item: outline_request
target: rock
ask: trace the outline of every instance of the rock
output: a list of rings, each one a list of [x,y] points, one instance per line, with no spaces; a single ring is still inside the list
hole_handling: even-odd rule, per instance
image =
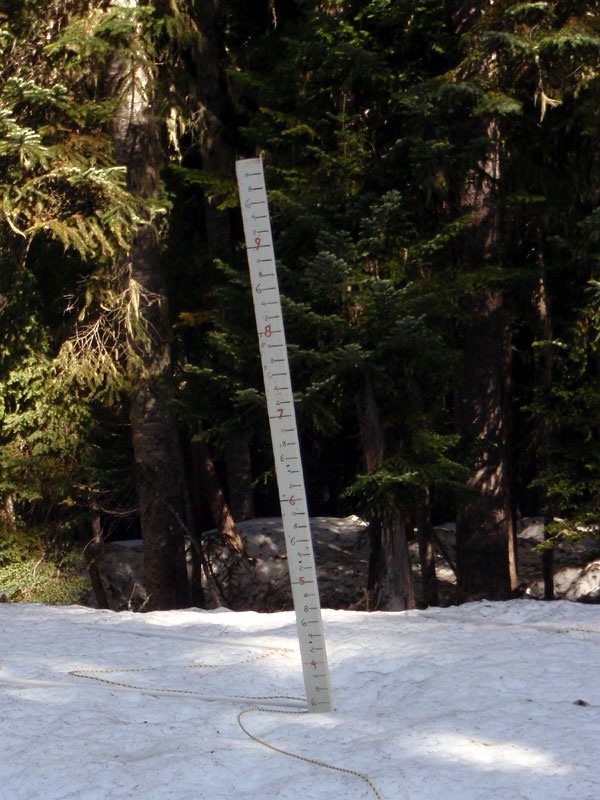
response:
[[[600,558],[581,567],[571,566],[563,567],[556,572],[554,576],[555,598],[588,603],[600,603]],[[542,580],[536,580],[529,585],[526,591],[527,596],[539,599],[543,598],[544,589]]]
[[[216,530],[203,533],[203,548],[222,596],[220,602],[213,601],[204,575],[203,582],[207,607],[224,604],[235,610],[274,611],[292,609],[285,544],[281,518],[263,518],[238,523],[249,560],[242,561],[226,547]],[[368,525],[352,515],[346,518],[318,517],[310,519],[322,607],[335,609],[365,608],[369,555]],[[554,548],[555,597],[589,603],[600,603],[600,544],[596,538],[575,543],[566,539]],[[111,609],[141,610],[146,596],[144,587],[142,541],[106,544],[97,562]],[[542,553],[534,549],[544,539],[543,518],[523,519],[518,536],[519,576],[525,587],[525,595],[534,598],[543,598]],[[455,602],[455,576],[452,567],[456,559],[454,522],[434,527],[438,586],[442,606]],[[417,599],[420,595],[420,575],[417,543],[412,541],[409,546]],[[94,606],[94,597],[87,602]]]
[[[222,538],[215,530],[203,533],[203,549],[225,604],[235,610],[277,611],[293,609],[289,580],[285,543],[281,518],[265,518],[240,522],[238,526],[248,558],[245,562],[224,545]],[[365,595],[368,575],[369,541],[366,523],[353,516],[345,518],[319,517],[310,519],[322,607],[343,609],[360,605]],[[108,543],[96,561],[110,606],[114,610],[141,610],[145,599],[142,541],[138,540]],[[214,606],[204,574],[203,581],[207,607]],[[95,605],[94,597],[88,597],[88,604]]]
[[[578,570],[578,574],[574,575],[570,584],[566,586],[563,595],[565,599],[581,602],[590,603],[596,603],[600,602],[600,560],[596,560],[589,563],[582,569]]]
[[[106,594],[109,606],[113,610],[140,610],[146,598],[144,583],[142,540],[132,540],[130,541],[106,543],[96,558],[96,562]],[[87,599],[89,605],[96,606],[95,597],[90,595]]]
[[[519,540],[528,541],[534,544],[540,543],[544,541],[544,518],[541,517],[537,518],[524,518],[517,533],[517,537]]]
[[[285,542],[281,518],[264,518],[242,522],[237,525],[250,561],[241,563],[223,544],[215,530],[204,535],[204,548],[216,580],[222,590],[227,606],[235,610],[277,611],[293,609],[289,580]],[[310,520],[322,607],[341,609],[360,606],[365,596],[368,575],[369,541],[366,524],[354,516],[345,518],[317,517]]]

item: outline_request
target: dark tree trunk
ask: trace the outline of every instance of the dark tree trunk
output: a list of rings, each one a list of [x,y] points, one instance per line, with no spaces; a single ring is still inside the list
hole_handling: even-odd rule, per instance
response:
[[[507,445],[508,427],[506,356],[505,340],[506,324],[501,291],[496,291],[469,298],[464,303],[470,314],[465,326],[464,366],[458,401],[458,429],[462,440],[474,453],[474,471],[467,484],[473,499],[464,503],[457,516],[457,549],[458,595],[461,602],[483,598],[504,599],[510,597],[517,584],[512,510],[510,500]]]
[[[228,82],[223,68],[224,60],[216,23],[217,9],[214,0],[205,1],[198,10],[198,22],[202,36],[196,58],[197,84],[197,123],[200,131],[198,146],[202,161],[202,168],[207,172],[226,178],[231,178],[235,160],[235,153],[227,134],[227,127],[224,121],[228,100]],[[206,195],[204,208],[208,247],[213,257],[229,258],[233,250],[231,220],[231,212],[219,209],[216,199]]]
[[[483,598],[502,599],[510,597],[517,586],[515,537],[511,502],[508,448],[509,422],[510,352],[507,321],[502,291],[496,288],[467,291],[462,303],[463,371],[457,390],[457,429],[464,447],[472,454],[474,471],[467,483],[472,498],[461,507],[457,516],[457,588],[459,602]],[[498,190],[500,175],[500,133],[495,118],[475,118],[468,133],[463,129],[462,136],[473,140],[488,140],[487,152],[467,172],[458,191],[457,210],[469,217],[462,236],[459,258],[467,270],[476,273],[501,266],[500,221]],[[458,37],[467,33],[491,4],[490,0],[467,2],[463,0],[445,0],[447,28]],[[491,56],[487,67],[491,73],[496,67]]]
[[[415,608],[413,582],[407,542],[405,515],[403,509],[395,508],[390,498],[388,507],[379,514],[377,519],[371,520],[371,552],[367,592],[368,596],[368,607],[373,610],[403,610]],[[384,457],[384,433],[371,381],[366,377],[357,400],[363,450],[367,471],[372,472]]]
[[[418,511],[417,524],[417,538],[421,571],[423,602],[425,606],[438,606],[439,602],[435,561],[435,555],[431,517],[431,501],[429,489],[425,489]]]
[[[553,372],[553,353],[550,343],[553,337],[552,323],[549,294],[547,288],[545,263],[540,234],[538,243],[537,262],[537,278],[536,285],[533,295],[533,303],[536,321],[536,338],[546,345],[534,349],[535,357],[535,384],[545,397],[551,391]],[[539,423],[539,428],[536,445],[536,451],[538,455],[538,473],[543,472],[547,465],[547,461],[550,444],[550,429],[546,419],[542,419]],[[554,600],[554,550],[550,548],[543,551],[542,557],[545,600]],[[546,498],[542,495],[540,505],[546,505]]]
[[[130,413],[140,519],[144,546],[144,568],[148,610],[184,607],[189,604],[184,533],[178,519],[184,516],[183,491],[183,470],[176,423],[170,408],[168,384],[171,373],[170,328],[165,298],[164,279],[157,233],[150,219],[147,225],[141,226],[129,253],[128,267],[131,301],[137,309],[138,324],[146,335],[132,339],[131,348],[137,355],[131,359],[131,372],[135,389],[132,395]],[[160,172],[163,162],[157,120],[154,116],[153,76],[144,61],[125,64],[119,54],[115,53],[108,64],[108,82],[113,92],[118,93],[119,103],[115,112],[113,132],[117,162],[127,167],[128,188],[142,198],[157,198],[160,188]],[[114,5],[131,8],[140,4],[135,0],[114,0]]]
[[[201,548],[200,531],[197,520],[195,509],[190,490],[190,481],[186,480],[184,484],[184,494],[185,522],[181,520],[181,525],[188,539],[187,562],[190,601],[191,605],[201,608],[205,607],[205,596],[202,582],[203,562],[203,553]]]
[[[510,597],[517,586],[514,528],[511,503],[508,449],[509,421],[510,354],[508,321],[501,289],[475,290],[464,296],[462,303],[463,370],[458,390],[457,423],[462,442],[474,456],[474,471],[467,484],[473,498],[464,504],[457,517],[458,598],[462,601],[482,598],[503,599]],[[499,130],[494,120],[482,120],[479,135],[484,134],[489,141],[488,153],[466,176],[460,195],[460,211],[470,216],[462,236],[461,258],[469,270],[480,271],[501,265],[500,220],[497,192],[500,175],[500,153]]]
[[[202,34],[196,58],[197,82],[197,118],[200,131],[198,147],[202,162],[202,169],[208,173],[227,179],[231,177],[236,155],[228,136],[226,122],[228,97],[227,80],[223,67],[224,62],[217,26],[217,4],[211,0],[198,9],[198,24]],[[229,506],[234,519],[239,521],[254,517],[254,492],[252,486],[252,469],[248,436],[246,430],[232,434],[225,453]],[[206,193],[204,200],[204,214],[207,251],[210,259],[220,258],[231,261],[234,251],[231,211],[218,208],[217,200]],[[209,499],[213,515],[216,507],[225,499],[221,491],[221,496]],[[227,514],[217,511],[216,525],[221,526],[217,519],[226,518]],[[214,479],[210,477],[210,483],[217,490]],[[207,491],[210,485],[205,480],[204,485]],[[210,455],[207,449],[203,455]]]
[[[544,600],[551,601],[555,599],[554,584],[554,550],[550,547],[542,552],[542,570],[544,585]],[[549,536],[545,531],[544,537],[547,542]]]
[[[204,440],[197,438],[192,444],[194,471],[198,478],[208,504],[217,529],[229,547],[241,556],[244,551],[243,542],[235,524],[218,477],[208,444]]]
[[[182,471],[177,437],[178,433],[165,397],[155,383],[146,383],[132,398],[130,415],[136,471],[136,481],[143,542],[145,584],[148,597],[147,610],[187,607],[190,602],[185,553],[185,537],[177,516],[183,514],[182,491]]]
[[[254,515],[254,494],[252,486],[252,468],[250,448],[247,436],[240,434],[230,440],[225,456],[227,471],[227,478],[229,502],[232,516],[237,521],[252,519]]]
[[[371,526],[371,551],[368,592],[368,606],[370,610],[399,611],[415,608],[413,581],[408,551],[405,520],[402,512],[387,508]]]
[[[104,551],[100,515],[95,514],[91,522],[92,534],[92,538],[88,539],[82,531],[80,535],[80,540],[84,546],[83,551],[85,561],[88,571],[93,592],[96,599],[96,604],[99,609],[109,609],[109,604],[105,589],[98,566],[98,560]]]

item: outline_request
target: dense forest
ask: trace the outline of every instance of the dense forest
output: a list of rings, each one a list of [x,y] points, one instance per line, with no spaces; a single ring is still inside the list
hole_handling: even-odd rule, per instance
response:
[[[143,537],[148,609],[203,605],[203,531],[215,527],[239,560],[246,556],[235,521],[279,512],[235,176],[235,159],[261,156],[264,160],[310,510],[319,515],[359,514],[370,523],[369,608],[399,609],[413,604],[407,543],[418,540],[425,600],[436,604],[431,526],[442,520],[457,520],[457,601],[510,598],[520,590],[514,533],[520,516],[545,516],[548,552],[563,537],[594,531],[600,522],[600,11],[590,0],[0,0],[0,594],[6,599],[27,599],[23,586],[33,574],[54,586],[49,600],[74,599],[70,563],[83,552],[94,579],[94,559],[107,537]]]

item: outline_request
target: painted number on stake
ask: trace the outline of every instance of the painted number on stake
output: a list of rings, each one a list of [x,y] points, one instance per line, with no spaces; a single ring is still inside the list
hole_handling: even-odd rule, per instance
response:
[[[261,238],[260,237],[256,237],[255,239],[256,249],[258,250],[260,246],[261,242]]]
[[[272,329],[271,325],[266,325],[264,331],[264,336],[268,338],[272,336]]]

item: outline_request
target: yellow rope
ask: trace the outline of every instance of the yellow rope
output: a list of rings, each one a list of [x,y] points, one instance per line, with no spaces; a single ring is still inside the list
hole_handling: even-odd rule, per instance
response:
[[[279,754],[313,765],[345,774],[361,780],[366,784],[378,800],[383,800],[381,795],[368,776],[353,770],[333,765],[323,761],[300,755],[273,745],[251,733],[241,721],[244,716],[251,713],[288,714],[308,714],[308,708],[296,710],[257,707],[242,710],[237,717],[238,724],[245,735],[255,742]],[[159,671],[159,666],[127,669],[79,669],[69,671],[69,675],[135,691],[186,695],[207,698],[200,693],[192,690],[160,687],[141,686],[100,676],[114,674]],[[183,669],[194,669],[223,667],[244,665],[290,651],[286,648],[280,648],[236,662],[227,664],[211,664],[205,663],[184,665]],[[305,703],[305,698],[279,695],[263,696],[227,695],[226,699],[238,701],[289,701]]]
[[[242,718],[247,714],[255,712],[259,713],[280,714],[307,714],[308,710],[290,711],[286,710],[270,709],[257,707],[242,710],[238,715],[237,720],[240,727],[245,734],[251,739],[269,749],[283,755],[320,767],[346,774],[359,779],[365,782],[378,800],[382,800],[382,796],[369,778],[364,774],[350,769],[332,765],[326,762],[303,756],[278,747],[254,735],[246,728],[242,722]]]
[[[307,714],[309,709],[290,710],[286,709],[274,709],[259,707],[243,709],[237,716],[237,723],[245,735],[255,742],[279,754],[313,765],[345,774],[363,781],[378,800],[382,800],[382,796],[368,776],[357,771],[333,765],[323,761],[300,755],[276,746],[252,734],[242,721],[243,717],[251,713],[290,714]],[[114,680],[100,676],[113,674],[160,671],[160,667],[148,667],[128,669],[96,669],[74,670],[68,672],[71,676],[95,681],[105,684],[138,691],[184,695],[207,699],[206,696],[192,690],[142,686]],[[184,665],[183,669],[196,669],[238,666],[268,658],[281,653],[290,652],[287,648],[278,648],[257,656],[250,657],[241,661],[223,664],[204,663]],[[280,695],[262,696],[228,695],[222,699],[267,702],[273,701],[306,703],[304,698]],[[572,627],[559,628],[554,630],[533,625],[538,631],[550,633],[587,633],[599,635],[600,631],[586,628]],[[517,627],[517,623],[508,624]]]

